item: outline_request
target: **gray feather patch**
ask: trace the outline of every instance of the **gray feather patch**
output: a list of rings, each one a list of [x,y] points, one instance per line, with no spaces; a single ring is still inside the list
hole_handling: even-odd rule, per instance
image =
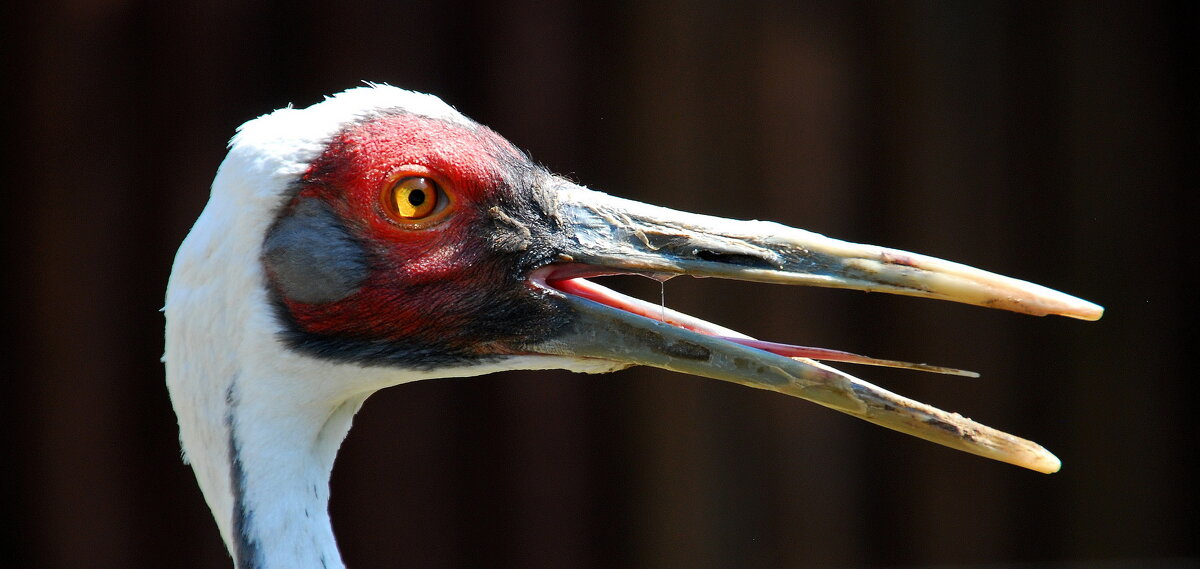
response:
[[[357,291],[368,274],[368,263],[362,246],[349,233],[329,206],[319,199],[303,199],[281,217],[268,233],[264,245],[263,259],[276,285],[286,299],[306,303],[325,303],[340,300]]]

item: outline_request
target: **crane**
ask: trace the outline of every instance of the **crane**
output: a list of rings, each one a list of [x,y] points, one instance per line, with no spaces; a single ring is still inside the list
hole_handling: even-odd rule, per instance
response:
[[[924,255],[843,241],[774,223],[732,220],[671,210],[596,192],[548,172],[495,132],[469,119],[435,96],[369,83],[340,93],[306,108],[283,108],[240,126],[213,182],[209,201],[177,252],[166,293],[165,377],[179,425],[181,446],[238,569],[342,567],[327,511],[334,457],[364,399],[379,389],[422,379],[473,376],[511,369],[561,369],[597,374],[642,364],[784,393],[956,449],[1044,472],[1056,472],[1060,461],[1039,445],[881,389],[816,360],[922,367],[839,352],[760,341],[686,314],[620,294],[588,279],[628,273],[661,279],[683,275],[876,291],[954,301],[1036,315],[1055,314],[1092,321],[1102,316],[1101,306],[1037,285]]]

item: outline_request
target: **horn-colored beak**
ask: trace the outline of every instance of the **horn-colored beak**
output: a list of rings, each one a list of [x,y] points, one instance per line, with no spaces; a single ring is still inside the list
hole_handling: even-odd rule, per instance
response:
[[[809,400],[886,427],[967,452],[1048,473],[1059,470],[1060,460],[1037,444],[898,395],[817,362],[812,358],[919,367],[832,351],[759,342],[725,328],[625,296],[588,281],[586,277],[620,274],[640,274],[659,278],[680,275],[714,277],[772,283],[856,289],[940,299],[1037,315],[1055,314],[1094,321],[1104,313],[1100,306],[1038,285],[925,255],[842,241],[774,223],[734,220],[686,213],[613,197],[561,181],[555,195],[558,221],[570,236],[563,262],[545,266],[530,276],[533,286],[564,298],[575,314],[567,333],[528,348],[532,352],[601,359],[631,365],[647,365],[776,391]]]

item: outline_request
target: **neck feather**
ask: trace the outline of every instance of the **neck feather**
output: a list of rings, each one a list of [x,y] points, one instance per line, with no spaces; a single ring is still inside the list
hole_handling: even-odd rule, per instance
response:
[[[260,382],[243,386],[236,382],[230,386],[227,422],[230,471],[230,549],[240,569],[301,568],[343,568],[328,515],[329,479],[336,453],[366,395],[353,397],[334,405],[305,401],[296,405],[253,393]]]

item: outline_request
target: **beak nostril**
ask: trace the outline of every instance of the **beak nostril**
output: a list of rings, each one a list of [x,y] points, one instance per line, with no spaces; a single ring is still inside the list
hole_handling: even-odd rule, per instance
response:
[[[703,261],[749,267],[768,269],[778,268],[767,259],[744,253],[732,253],[707,250],[697,250],[694,254],[695,257]]]

